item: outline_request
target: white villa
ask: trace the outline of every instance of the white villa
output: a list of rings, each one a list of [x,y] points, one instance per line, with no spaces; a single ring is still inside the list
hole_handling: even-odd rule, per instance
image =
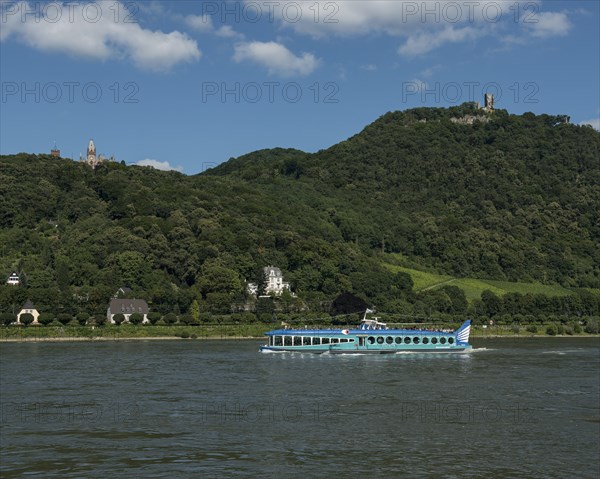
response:
[[[21,324],[20,319],[23,314],[31,314],[34,319],[32,324],[39,324],[38,319],[40,314],[35,307],[31,300],[28,299],[22,307],[20,311],[17,316],[16,324]]]
[[[266,282],[265,287],[265,295],[273,294],[279,296],[285,291],[290,291],[290,287],[289,283],[284,281],[281,269],[273,266],[268,266],[263,268]],[[258,291],[258,285],[255,283],[247,283],[247,290],[249,294],[256,295]]]

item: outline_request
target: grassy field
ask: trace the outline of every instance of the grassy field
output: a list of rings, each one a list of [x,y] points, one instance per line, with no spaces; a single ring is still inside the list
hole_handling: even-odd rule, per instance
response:
[[[455,278],[451,276],[422,271],[415,269],[388,263],[384,263],[385,267],[393,273],[401,271],[409,274],[413,280],[415,291],[424,291],[439,288],[448,285],[453,285],[463,289],[469,302],[479,298],[484,290],[489,290],[500,296],[510,292],[517,292],[523,294],[536,294],[540,293],[549,296],[562,296],[573,294],[573,291],[558,285],[546,285],[539,283],[528,283],[478,279],[472,278]],[[590,292],[600,293],[600,291],[588,289]]]

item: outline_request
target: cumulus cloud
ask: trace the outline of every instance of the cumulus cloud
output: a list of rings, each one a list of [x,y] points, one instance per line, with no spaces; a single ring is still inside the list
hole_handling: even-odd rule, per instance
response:
[[[565,13],[553,12],[541,12],[533,19],[537,22],[527,23],[526,24],[531,30],[531,35],[535,37],[542,38],[557,36],[563,36],[567,35],[572,26],[572,25]]]
[[[224,25],[215,31],[217,32],[215,32],[217,36],[224,38],[232,38],[243,39],[244,35],[235,31],[234,31],[232,27],[228,25]]]
[[[190,15],[184,16],[178,15],[174,15],[174,18],[181,21],[187,26],[198,32],[203,33],[215,34],[217,36],[223,38],[244,39],[244,35],[236,31],[229,25],[223,25],[218,28],[215,28],[212,17],[209,15],[195,15]]]
[[[310,74],[319,66],[319,61],[313,54],[307,53],[302,53],[299,57],[293,53],[283,45],[275,42],[246,42],[240,43],[235,46],[235,53],[233,58],[237,62],[250,61],[263,66],[267,68],[270,74],[277,74],[285,77],[296,76],[305,76]]]
[[[114,59],[126,59],[132,61],[138,68],[157,71],[168,70],[179,63],[197,61],[202,55],[196,42],[185,34],[178,31],[167,33],[142,28],[138,23],[124,21],[122,17],[115,20],[115,16],[105,8],[107,4],[100,2],[93,2],[84,4],[73,3],[68,7],[56,4],[62,14],[58,18],[54,11],[47,9],[48,17],[43,17],[44,10],[37,4],[32,5],[26,2],[20,2],[3,7],[3,19],[0,40],[5,41],[12,38],[37,50],[59,52],[103,60]],[[31,15],[21,16],[22,11],[32,11],[37,13]],[[121,11],[127,11],[124,5]],[[91,10],[89,5],[96,5]],[[96,12],[100,12],[96,19]]]
[[[202,32],[212,32],[214,27],[213,26],[212,17],[208,15],[188,15],[183,18],[185,24],[189,27],[197,31]]]
[[[139,166],[144,166],[151,167],[158,170],[165,171],[174,171],[183,172],[183,166],[172,167],[168,161],[161,162],[156,160],[150,159],[145,159],[139,161],[135,164]]]
[[[447,44],[463,42],[486,35],[500,36],[505,33],[506,28],[502,28],[500,24],[514,23],[514,13],[518,5],[523,17],[516,25],[516,30],[541,38],[556,35],[565,35],[571,27],[566,13],[540,12],[541,0],[516,0],[512,2],[499,2],[495,0],[481,0],[474,2],[447,0],[339,0],[335,2],[307,0],[299,0],[295,2],[280,2],[274,8],[275,17],[282,27],[317,39],[332,36],[342,37],[375,34],[382,34],[403,38],[404,42],[398,50],[399,54],[407,56],[424,55]],[[249,4],[255,0],[244,0]]]
[[[431,0],[416,2],[412,0],[339,0],[335,2],[307,0],[301,0],[292,4],[284,2],[274,7],[275,17],[280,21],[282,26],[291,28],[300,33],[307,34],[317,38],[329,35],[350,36],[379,33],[397,36],[409,35],[428,29],[469,23],[473,25],[484,23],[492,24],[498,15],[508,17],[510,12],[502,12],[502,6],[495,0],[481,0],[477,2],[465,2],[453,0]],[[301,11],[298,15],[295,5],[301,5]],[[246,3],[253,3],[253,0],[245,0]]]
[[[600,118],[596,118],[594,119],[586,120],[581,122],[580,125],[589,125],[591,126],[595,129],[600,131]]]
[[[409,36],[405,43],[397,49],[399,54],[406,56],[416,56],[428,53],[432,50],[439,47],[444,44],[461,42],[470,39],[475,39],[484,33],[471,27],[465,27],[461,29],[457,29],[452,27],[446,27],[444,30],[436,32],[428,32]]]

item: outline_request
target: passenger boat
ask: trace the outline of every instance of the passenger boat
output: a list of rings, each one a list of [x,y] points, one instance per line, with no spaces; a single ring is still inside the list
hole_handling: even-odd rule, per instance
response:
[[[471,320],[467,320],[455,331],[443,331],[424,329],[389,329],[385,323],[378,321],[378,318],[368,319],[366,312],[359,326],[353,329],[280,329],[267,332],[268,343],[260,347],[260,352],[296,352],[319,353],[348,354],[356,353],[363,354],[386,354],[404,352],[441,352],[445,353],[454,352],[463,352],[472,348],[468,342],[471,328]]]

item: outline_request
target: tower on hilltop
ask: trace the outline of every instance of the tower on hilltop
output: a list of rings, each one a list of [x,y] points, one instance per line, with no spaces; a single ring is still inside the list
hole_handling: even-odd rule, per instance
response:
[[[55,148],[51,149],[51,156],[54,157],[59,158],[60,156],[60,151],[57,147],[56,142],[54,143],[54,147]]]
[[[494,98],[493,94],[487,93],[485,93],[484,98],[484,109],[490,112],[494,111]]]
[[[90,166],[95,167],[97,164],[96,148],[93,140],[91,139],[90,139],[87,150],[86,161]]]
[[[95,168],[100,164],[106,161],[111,161],[111,162],[115,161],[113,156],[107,159],[101,154],[97,156],[96,148],[93,139],[90,139],[87,150],[85,158],[80,155],[80,161],[84,162],[93,168]]]

